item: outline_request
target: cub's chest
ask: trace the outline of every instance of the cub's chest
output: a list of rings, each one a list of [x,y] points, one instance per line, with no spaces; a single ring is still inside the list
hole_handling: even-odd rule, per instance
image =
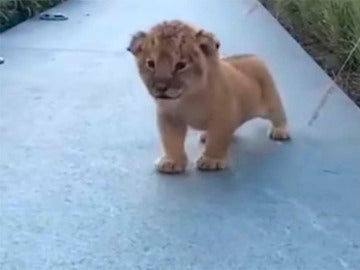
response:
[[[190,126],[195,129],[202,130],[206,130],[208,126],[209,118],[210,113],[206,107],[199,105],[201,104],[195,105],[184,104],[184,105],[178,107],[179,113],[184,121]]]
[[[186,124],[195,129],[202,130],[206,130],[208,125],[210,113],[208,109],[202,104],[195,104],[183,103],[177,100],[168,100],[166,101],[161,101],[157,104],[162,112],[180,119],[186,123]]]

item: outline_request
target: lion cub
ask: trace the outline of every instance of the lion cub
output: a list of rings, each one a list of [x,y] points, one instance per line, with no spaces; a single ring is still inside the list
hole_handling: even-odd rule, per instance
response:
[[[220,170],[227,167],[227,153],[233,134],[238,127],[248,120],[258,117],[270,120],[272,124],[270,138],[277,140],[289,140],[285,113],[278,93],[272,78],[264,63],[255,56],[249,55],[243,55],[220,58],[218,50],[220,44],[213,34],[178,20],[161,22],[146,32],[139,32],[134,35],[127,49],[135,56],[140,75],[150,94],[155,100],[157,107],[157,121],[165,154],[157,162],[156,166],[159,171],[165,173],[180,173],[186,169],[187,157],[184,148],[184,142],[188,126],[203,131],[201,139],[205,144],[205,150],[197,161],[197,167],[201,170]]]

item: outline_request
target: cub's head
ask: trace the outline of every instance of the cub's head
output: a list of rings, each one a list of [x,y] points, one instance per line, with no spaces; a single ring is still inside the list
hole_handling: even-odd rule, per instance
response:
[[[157,99],[176,99],[193,91],[200,87],[207,78],[209,66],[215,65],[218,58],[218,53],[219,43],[214,35],[203,30],[198,29],[180,21],[175,20],[173,21],[167,21],[156,25],[147,32],[139,31],[133,36],[129,45],[128,49],[136,58],[140,75],[151,95]]]

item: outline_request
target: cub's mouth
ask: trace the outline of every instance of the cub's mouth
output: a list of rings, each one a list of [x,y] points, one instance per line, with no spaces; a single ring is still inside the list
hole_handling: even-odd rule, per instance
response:
[[[170,96],[162,94],[162,95],[155,96],[156,99],[167,100],[174,100],[180,98],[181,95],[180,94],[177,96]]]
[[[157,93],[154,94],[155,99],[162,100],[173,100],[178,99],[180,98],[182,94],[182,90],[180,89],[170,89],[165,92]]]

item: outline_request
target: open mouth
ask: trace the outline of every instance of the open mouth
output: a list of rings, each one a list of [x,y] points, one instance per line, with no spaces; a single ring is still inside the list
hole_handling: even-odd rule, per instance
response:
[[[157,91],[155,90],[151,93],[156,100],[173,100],[177,99],[181,97],[183,93],[182,89],[172,88],[170,88],[165,91]]]
[[[179,97],[172,97],[164,95],[159,95],[161,96],[157,96],[156,99],[160,99],[167,100],[176,99]]]
[[[177,99],[181,96],[180,92],[177,96],[172,96],[166,95],[162,94],[164,95],[159,95],[155,97],[156,99],[169,100],[173,100]]]

